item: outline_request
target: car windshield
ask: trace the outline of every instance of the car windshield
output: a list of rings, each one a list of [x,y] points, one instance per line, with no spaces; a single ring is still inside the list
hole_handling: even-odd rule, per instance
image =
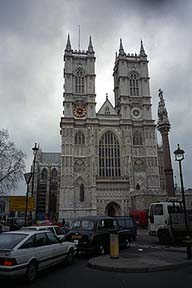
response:
[[[132,219],[118,219],[119,225],[124,228],[134,227],[134,223],[133,223]]]
[[[8,233],[1,233],[0,236],[0,249],[12,249],[21,241],[28,236],[26,235],[28,234],[24,234]]]
[[[73,222],[72,225],[72,229],[85,229],[92,230],[94,227],[94,223],[93,221],[85,220],[77,220]]]
[[[74,220],[67,220],[69,219],[65,220],[65,222],[64,227],[69,228],[71,228],[73,221]]]

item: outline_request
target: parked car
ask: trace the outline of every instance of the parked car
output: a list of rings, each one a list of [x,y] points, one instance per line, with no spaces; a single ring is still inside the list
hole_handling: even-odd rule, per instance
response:
[[[50,225],[44,226],[46,225],[40,226],[34,226],[36,225],[32,226],[22,227],[21,230],[32,230],[39,231],[48,230],[52,232],[55,236],[61,240],[64,238],[65,234],[65,233],[59,226],[55,225]]]
[[[65,233],[69,232],[72,228],[72,224],[74,220],[75,219],[65,219],[64,224],[61,228],[64,232]]]
[[[121,229],[116,218],[105,216],[89,216],[85,217],[78,218],[72,222],[72,226],[70,231],[66,233],[65,239],[68,241],[73,241],[77,246],[79,251],[89,252],[95,252],[100,255],[108,252],[110,247],[110,234],[115,233],[119,234],[119,246],[129,247],[131,239],[131,235],[129,231]]]
[[[133,218],[129,216],[116,216],[116,220],[117,219],[120,226],[120,230],[121,229],[128,231],[128,233],[130,233],[131,240],[134,241],[136,240],[137,232],[137,225]]]
[[[77,247],[74,243],[62,241],[55,237],[55,236],[51,231],[23,230],[16,231],[4,232],[0,234],[0,276],[24,276],[31,281],[35,279],[37,272],[48,267],[56,264],[65,260],[70,264],[71,264],[75,255],[77,251]]]

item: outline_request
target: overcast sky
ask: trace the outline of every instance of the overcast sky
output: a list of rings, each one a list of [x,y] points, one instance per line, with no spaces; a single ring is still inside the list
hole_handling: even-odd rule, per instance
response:
[[[191,35],[192,19],[191,15],[192,7],[192,1],[188,0],[179,1],[175,0],[117,0],[30,0],[0,0],[0,121],[0,129],[8,129],[12,141],[27,154],[26,165],[28,172],[32,158],[32,148],[35,142],[39,143],[44,152],[60,152],[60,121],[63,111],[63,56],[68,32],[71,38],[72,49],[78,49],[78,28],[80,24],[80,46],[81,50],[87,50],[89,37],[91,34],[96,57],[96,79],[97,111],[105,99],[105,94],[109,93],[109,98],[113,104],[113,79],[112,75],[115,56],[115,52],[119,50],[119,39],[122,38],[125,53],[138,53],[140,48],[140,40],[143,39],[145,50],[148,56],[152,102],[153,106],[153,119],[157,120],[158,92],[159,87],[163,90],[171,126],[170,137],[170,145],[176,182],[180,185],[178,173],[178,164],[174,162],[173,152],[177,147],[177,142],[185,152],[185,158],[183,162],[184,184],[186,188],[192,187],[192,130],[191,126],[192,112],[192,57],[192,40]],[[20,184],[19,194],[25,193],[25,186]]]

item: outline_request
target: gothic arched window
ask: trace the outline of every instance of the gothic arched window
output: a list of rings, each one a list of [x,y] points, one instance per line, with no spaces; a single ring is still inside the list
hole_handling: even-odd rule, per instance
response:
[[[78,145],[84,145],[85,143],[85,137],[83,132],[82,131],[78,131],[75,135],[75,144]]]
[[[129,79],[130,87],[130,95],[133,96],[139,96],[139,86],[138,77],[136,73],[132,73],[130,76],[130,81]]]
[[[85,79],[84,74],[82,70],[78,70],[76,73],[75,78],[75,93],[84,93],[84,85]]]
[[[56,168],[53,168],[51,172],[51,179],[53,180],[57,180],[57,172]]]
[[[48,172],[46,168],[43,168],[42,172],[41,170],[41,178],[42,180],[46,180],[48,175]]]
[[[109,131],[107,131],[101,138],[99,142],[99,176],[110,177],[119,177],[120,175],[120,150],[118,141],[113,133]]]
[[[80,201],[83,202],[84,200],[84,186],[82,183],[80,186]]]
[[[143,145],[143,141],[142,134],[137,130],[133,132],[133,145]]]

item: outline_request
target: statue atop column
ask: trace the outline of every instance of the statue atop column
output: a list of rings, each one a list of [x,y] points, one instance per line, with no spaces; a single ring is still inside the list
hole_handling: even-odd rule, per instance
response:
[[[160,99],[158,105],[158,122],[157,126],[158,130],[163,126],[165,126],[163,127],[169,130],[170,128],[170,122],[169,122],[167,110],[165,106],[165,101],[163,97],[163,92],[160,88],[158,91],[159,93],[158,95]]]

